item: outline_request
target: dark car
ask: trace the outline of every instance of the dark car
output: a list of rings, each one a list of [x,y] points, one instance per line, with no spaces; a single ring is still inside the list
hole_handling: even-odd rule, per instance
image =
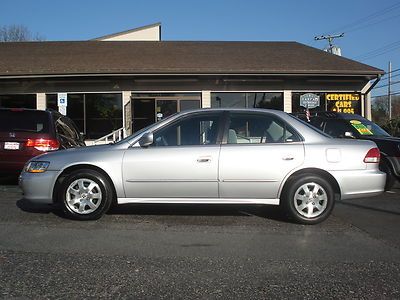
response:
[[[389,134],[376,124],[365,118],[359,115],[324,111],[325,112],[316,112],[311,114],[309,123],[331,136],[338,138],[350,138],[370,140],[374,141],[377,145],[381,153],[380,169],[387,174],[386,186],[385,189],[388,190],[393,186],[396,181],[400,181],[400,138],[394,137]],[[305,113],[296,115],[303,120],[307,120]]]
[[[75,147],[85,146],[84,140],[73,121],[57,112],[52,110],[43,111],[41,110],[8,108],[0,108],[0,175],[16,175],[21,172],[25,163],[31,158],[46,152]]]

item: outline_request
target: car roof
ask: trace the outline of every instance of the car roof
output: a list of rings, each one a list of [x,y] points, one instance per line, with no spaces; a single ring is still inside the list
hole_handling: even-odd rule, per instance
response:
[[[0,107],[0,111],[22,111],[33,112],[37,112],[49,114],[51,115],[62,116],[62,114],[57,111],[53,109],[48,108],[45,110],[34,109],[28,108],[14,108],[4,107]]]
[[[365,118],[357,114],[342,113],[329,111],[317,111],[315,112],[311,112],[311,118],[315,117],[319,117],[329,119],[341,119],[348,120],[352,119],[361,120],[365,120]],[[297,116],[305,117],[305,113],[296,113],[298,114],[294,114]]]

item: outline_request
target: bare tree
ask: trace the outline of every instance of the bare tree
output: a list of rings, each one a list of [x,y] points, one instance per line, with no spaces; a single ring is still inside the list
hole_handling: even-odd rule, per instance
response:
[[[32,41],[40,41],[45,40],[42,36],[37,33],[32,33],[26,26],[22,25],[10,25],[8,26],[1,26],[0,29],[0,42],[11,42]]]

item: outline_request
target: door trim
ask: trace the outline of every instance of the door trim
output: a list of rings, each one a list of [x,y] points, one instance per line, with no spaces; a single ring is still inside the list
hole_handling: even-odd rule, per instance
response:
[[[256,199],[234,198],[117,198],[118,204],[143,203],[143,204],[147,203],[162,204],[254,204],[275,205],[280,205],[280,198],[274,199]]]

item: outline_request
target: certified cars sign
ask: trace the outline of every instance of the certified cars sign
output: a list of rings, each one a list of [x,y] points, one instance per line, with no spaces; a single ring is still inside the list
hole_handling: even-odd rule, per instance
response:
[[[301,106],[308,109],[312,109],[317,107],[320,106],[320,96],[312,93],[307,93],[300,96],[300,106]]]
[[[325,97],[327,104],[327,109],[331,111],[343,113],[357,114],[361,114],[361,93],[327,93]]]

